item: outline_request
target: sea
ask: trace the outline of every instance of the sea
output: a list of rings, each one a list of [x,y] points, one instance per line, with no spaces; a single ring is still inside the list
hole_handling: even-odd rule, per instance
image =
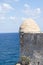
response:
[[[0,33],[0,65],[14,65],[19,61],[20,55],[20,46],[19,33]]]

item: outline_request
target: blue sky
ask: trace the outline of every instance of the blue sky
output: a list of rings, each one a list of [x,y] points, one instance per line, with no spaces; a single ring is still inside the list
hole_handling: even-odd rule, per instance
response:
[[[33,18],[39,26],[42,32],[43,30],[43,0],[0,0],[0,33],[5,33],[9,32],[7,33],[12,32],[18,32],[19,30],[19,28],[24,19],[29,18]]]

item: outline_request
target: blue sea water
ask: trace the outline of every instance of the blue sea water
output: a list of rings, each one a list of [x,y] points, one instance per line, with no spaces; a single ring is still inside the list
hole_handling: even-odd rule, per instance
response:
[[[16,62],[18,62],[20,54],[20,48],[19,37],[19,33],[0,33],[0,65],[15,65]]]

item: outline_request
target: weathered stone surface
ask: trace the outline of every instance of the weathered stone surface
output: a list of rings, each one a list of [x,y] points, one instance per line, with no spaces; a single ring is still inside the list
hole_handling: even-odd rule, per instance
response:
[[[25,56],[24,55],[28,57],[29,56],[31,60],[32,65],[39,65],[37,64],[42,65],[43,65],[43,33],[40,33],[40,29],[37,24],[34,23],[33,20],[29,19],[30,20],[25,20],[27,21],[23,23],[20,28],[20,38],[21,52],[21,56]]]
[[[21,43],[21,56],[25,56],[23,55],[28,56],[32,59],[32,61],[37,63],[38,62],[42,63],[40,64],[42,65],[43,63],[43,33],[34,33],[36,34],[30,33],[24,33],[23,36],[25,36],[21,39],[25,40]],[[22,46],[22,44],[23,44],[23,45]]]

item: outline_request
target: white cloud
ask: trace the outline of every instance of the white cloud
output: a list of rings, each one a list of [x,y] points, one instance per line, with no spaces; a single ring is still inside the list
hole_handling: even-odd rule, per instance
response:
[[[19,0],[4,0],[5,2],[10,3],[14,2],[15,3],[19,2]]]
[[[6,20],[4,19],[15,21],[17,20],[17,17],[13,16],[7,16],[9,17],[1,16],[0,14],[0,20]]]
[[[5,20],[6,18],[4,16],[0,16],[0,20]]]
[[[12,20],[15,20],[17,18],[14,16],[10,16],[11,21]]]
[[[14,9],[10,4],[4,3],[0,5],[0,13],[6,13],[12,10],[14,10]]]
[[[0,13],[2,9],[2,8],[0,5]]]
[[[24,7],[29,7],[29,5],[28,4],[24,4]]]
[[[18,19],[16,16],[11,16],[9,17],[8,18],[8,19],[15,22],[16,21],[17,23]]]
[[[39,17],[41,12],[41,9],[40,8],[36,8],[32,9],[28,4],[24,4],[25,7],[24,8],[22,11],[23,13],[29,16],[34,17]]]
[[[39,14],[41,13],[41,9],[40,8],[36,8],[35,11],[38,15]]]
[[[2,3],[1,5],[0,3],[0,20],[4,20],[7,19],[6,16],[8,13],[9,12],[12,10],[15,10],[11,5],[6,3]]]
[[[15,9],[9,4],[8,4],[4,3],[3,6],[4,9],[6,10]]]
[[[27,18],[23,17],[22,16],[21,20],[25,20]]]
[[[15,0],[13,1],[18,2],[20,0]]]

